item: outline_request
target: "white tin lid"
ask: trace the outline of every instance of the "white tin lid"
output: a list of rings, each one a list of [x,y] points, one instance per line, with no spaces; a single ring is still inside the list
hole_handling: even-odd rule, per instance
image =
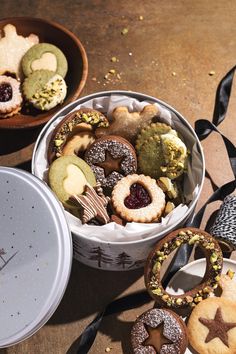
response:
[[[46,184],[28,172],[12,168],[0,167],[0,316],[2,325],[0,329],[0,348],[15,344],[27,338],[33,334],[48,321],[59,304],[67,285],[69,279],[72,261],[72,242],[71,235],[62,207]]]

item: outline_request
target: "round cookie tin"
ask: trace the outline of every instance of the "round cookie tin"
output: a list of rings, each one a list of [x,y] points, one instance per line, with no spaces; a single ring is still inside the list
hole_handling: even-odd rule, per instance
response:
[[[175,229],[184,226],[186,222],[192,218],[198,200],[202,189],[205,172],[205,161],[202,148],[199,140],[194,130],[185,118],[181,114],[168,104],[154,97],[135,92],[121,90],[117,91],[107,91],[95,93],[81,98],[71,103],[62,109],[45,125],[37,139],[34,149],[32,160],[32,173],[41,178],[37,173],[37,155],[42,155],[41,150],[46,157],[47,153],[45,149],[44,142],[50,140],[50,129],[56,126],[56,121],[61,119],[79,105],[86,107],[87,102],[93,100],[97,102],[101,99],[108,99],[114,94],[118,105],[120,102],[120,96],[126,96],[131,99],[136,99],[141,102],[146,100],[150,103],[157,103],[174,114],[189,133],[193,136],[196,143],[196,148],[200,164],[198,171],[198,190],[193,199],[189,204],[187,212],[174,222],[162,231],[150,236],[138,240],[120,241],[107,241],[103,239],[97,239],[79,234],[69,220],[69,225],[72,232],[73,240],[73,246],[74,257],[78,260],[87,265],[98,269],[116,271],[124,271],[136,269],[144,266],[147,256],[157,241]],[[65,213],[68,217],[68,212]]]
[[[3,324],[0,331],[0,348],[16,344],[32,335],[48,321],[61,301],[69,279],[72,260],[72,249],[71,234],[67,224],[63,209],[49,188],[40,180],[28,172],[12,168],[0,167],[0,223],[1,227],[0,236],[0,311]]]

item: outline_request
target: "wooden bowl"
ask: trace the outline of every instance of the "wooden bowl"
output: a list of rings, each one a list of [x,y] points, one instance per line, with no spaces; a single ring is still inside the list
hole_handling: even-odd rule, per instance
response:
[[[23,106],[21,113],[5,119],[0,119],[0,128],[9,129],[17,129],[30,128],[44,124],[58,111],[64,106],[78,98],[86,82],[88,71],[88,64],[86,52],[78,37],[61,25],[57,23],[43,19],[27,17],[14,17],[0,20],[0,31],[2,32],[3,27],[9,23],[15,26],[18,34],[25,36],[28,36],[31,32],[39,36],[39,42],[45,42],[53,44],[60,48],[66,57],[68,62],[68,71],[65,80],[67,84],[67,95],[63,104],[57,106],[49,111],[45,112],[34,109],[27,109]]]

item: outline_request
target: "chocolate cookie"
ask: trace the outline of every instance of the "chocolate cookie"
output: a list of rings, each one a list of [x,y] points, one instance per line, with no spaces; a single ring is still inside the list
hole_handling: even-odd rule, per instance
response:
[[[49,143],[48,150],[48,162],[51,163],[54,159],[63,155],[63,150],[68,141],[72,138],[75,134],[80,133],[85,131],[90,133],[98,127],[107,127],[109,124],[108,120],[105,115],[100,112],[96,110],[85,108],[81,108],[65,116],[62,121],[58,124],[54,130]]]
[[[135,354],[183,354],[185,351],[188,343],[186,327],[184,322],[180,316],[169,310],[153,308],[153,309],[147,311],[137,318],[131,330],[131,341],[133,352]]]
[[[103,187],[113,188],[116,183],[124,176],[135,173],[137,168],[137,163],[136,154],[134,149],[132,145],[125,139],[118,136],[112,136],[102,137],[96,140],[87,150],[85,154],[85,160],[91,167],[96,176],[97,181],[99,181]]]
[[[220,280],[220,275],[222,270],[223,256],[218,242],[209,234],[197,228],[185,228],[174,231],[160,240],[150,253],[147,260],[145,270],[145,283],[150,296],[154,298],[160,305],[176,308],[181,308],[185,307],[190,309],[214,292],[217,287]],[[170,254],[184,243],[187,243],[191,245],[197,245],[201,248],[205,255],[207,264],[205,274],[201,283],[185,293],[178,295],[172,295],[166,292],[163,287],[161,282],[160,273],[163,262]]]

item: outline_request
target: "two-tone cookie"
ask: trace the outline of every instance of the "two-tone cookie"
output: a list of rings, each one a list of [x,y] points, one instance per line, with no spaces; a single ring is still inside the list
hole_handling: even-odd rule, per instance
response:
[[[172,311],[165,309],[154,308],[147,311],[138,317],[133,326],[131,332],[131,341],[133,354],[183,354],[185,351],[188,343],[186,326],[182,318]]]

